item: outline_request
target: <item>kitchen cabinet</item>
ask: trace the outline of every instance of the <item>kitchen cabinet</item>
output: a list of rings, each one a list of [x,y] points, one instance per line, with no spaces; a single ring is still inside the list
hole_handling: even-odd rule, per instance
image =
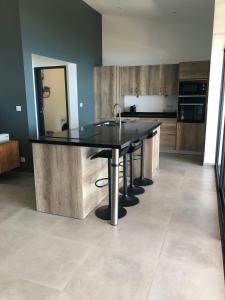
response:
[[[151,65],[147,66],[140,66],[140,76],[139,91],[140,95],[144,96],[147,95],[159,95],[160,85],[160,65]]]
[[[138,66],[127,66],[125,67],[120,67],[120,95],[123,96],[130,95],[139,96],[140,92],[139,90],[140,76],[140,67]]]
[[[94,88],[95,110],[95,122],[102,119],[113,118],[113,108],[114,104],[118,102],[119,96],[119,67],[115,66],[106,66],[102,67],[94,67]]]
[[[177,125],[177,135],[176,150],[203,152],[204,150],[205,130],[205,124],[201,123],[182,123],[178,122]]]
[[[19,145],[18,141],[9,141],[9,142],[1,144],[0,145],[0,174],[10,171],[20,166],[19,146]]]
[[[208,61],[197,61],[193,62],[183,62],[179,64],[179,79],[182,80],[201,79],[207,79],[209,78],[210,62]]]
[[[167,96],[172,95],[178,95],[178,74],[179,68],[178,64],[164,64],[160,66],[159,80],[160,84],[159,91],[159,95],[163,95]]]
[[[164,65],[158,65],[140,66],[120,67],[120,78],[121,96],[132,95],[136,96],[155,95],[178,95],[178,71],[179,69],[177,64],[166,64]]]

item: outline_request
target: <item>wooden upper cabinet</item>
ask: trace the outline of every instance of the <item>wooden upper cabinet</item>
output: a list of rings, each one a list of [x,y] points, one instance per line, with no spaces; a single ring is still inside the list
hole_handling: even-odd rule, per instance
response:
[[[159,80],[160,84],[159,91],[159,95],[166,95],[164,96],[171,95],[177,95],[178,93],[178,77],[179,65],[177,64],[162,64],[164,65],[160,65],[160,78]]]
[[[154,65],[150,66],[140,66],[140,78],[139,89],[140,95],[144,95],[142,96],[149,95],[158,95],[159,93],[159,88],[160,86],[159,81],[160,75],[159,77],[160,71],[160,66],[158,65]]]
[[[104,118],[113,118],[113,108],[114,104],[118,102],[119,96],[119,67],[113,66],[106,66],[102,67],[94,67],[94,87],[95,109],[95,122]]]
[[[120,94],[121,96],[132,95],[138,96],[139,95],[139,91],[140,73],[140,67],[138,66],[127,66],[125,67],[120,67]]]
[[[208,61],[197,61],[193,62],[183,62],[179,64],[179,79],[181,80],[200,79],[207,79],[209,78],[210,62]]]

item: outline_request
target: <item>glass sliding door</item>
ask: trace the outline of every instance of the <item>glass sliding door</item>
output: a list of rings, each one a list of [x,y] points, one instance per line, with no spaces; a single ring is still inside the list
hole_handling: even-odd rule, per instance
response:
[[[220,101],[218,121],[217,142],[216,157],[216,176],[217,186],[219,197],[219,202],[218,200],[220,219],[221,229],[221,233],[225,241],[225,56],[224,54],[223,66],[222,79],[221,86]]]

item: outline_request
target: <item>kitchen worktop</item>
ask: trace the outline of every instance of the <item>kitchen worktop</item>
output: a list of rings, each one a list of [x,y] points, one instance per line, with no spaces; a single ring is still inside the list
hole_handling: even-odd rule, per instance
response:
[[[129,117],[136,118],[134,117],[141,118],[171,118],[175,118],[177,117],[177,113],[175,111],[173,112],[124,112],[120,115],[123,117]]]
[[[119,124],[117,124],[114,126],[101,126],[104,122],[97,123],[84,126],[74,129],[68,130],[61,132],[55,133],[51,135],[32,137],[29,140],[30,142],[35,143],[49,144],[68,145],[75,146],[92,147],[105,148],[118,149],[122,149],[129,145],[136,140],[145,138],[149,134],[161,124],[160,122],[145,122],[138,121],[134,122],[125,122],[121,124],[121,130]]]

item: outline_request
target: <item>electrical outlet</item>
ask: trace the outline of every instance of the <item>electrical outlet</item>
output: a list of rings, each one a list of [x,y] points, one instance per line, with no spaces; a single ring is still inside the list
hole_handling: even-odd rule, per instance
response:
[[[22,111],[22,107],[20,106],[16,106],[16,110],[17,112],[21,112]]]
[[[20,161],[21,163],[25,163],[26,162],[26,158],[24,157],[20,157]]]

